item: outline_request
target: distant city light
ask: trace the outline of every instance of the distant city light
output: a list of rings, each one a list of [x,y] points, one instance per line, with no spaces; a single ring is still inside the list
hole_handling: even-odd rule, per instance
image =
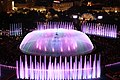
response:
[[[12,10],[14,10],[14,1],[12,1]]]
[[[54,0],[54,3],[60,3],[60,0]]]
[[[116,13],[119,11],[115,10],[115,14]]]
[[[79,17],[79,20],[83,20],[83,17]]]
[[[103,16],[98,16],[98,19],[103,19]]]
[[[92,2],[88,2],[87,6],[92,6]]]
[[[73,17],[74,19],[78,18],[78,15],[73,15]]]

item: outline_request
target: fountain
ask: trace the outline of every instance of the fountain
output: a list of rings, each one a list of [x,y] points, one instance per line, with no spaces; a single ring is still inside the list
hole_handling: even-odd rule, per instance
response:
[[[37,28],[38,30],[51,29],[56,29],[60,28],[69,29],[75,29],[73,23],[74,22],[46,22],[48,23],[41,22],[37,22]]]
[[[72,58],[72,56],[68,57],[64,57],[64,63],[62,60],[63,57],[62,56],[55,58],[57,57],[54,57],[54,61],[51,60],[51,56],[50,56],[48,61],[46,60],[46,56],[40,56],[39,59],[39,63],[35,58],[39,56],[34,56],[35,60],[33,62],[32,60],[32,56],[27,56],[29,57],[30,57],[30,60],[27,60],[27,57],[25,54],[25,62],[23,62],[21,57],[20,56],[20,60],[16,62],[17,64],[16,68],[17,70],[17,79],[33,79],[37,80],[40,79],[38,80],[49,79],[47,80],[52,79],[54,80],[59,79],[61,80],[66,79],[87,79],[100,78],[101,73],[100,64],[100,55],[98,55],[99,57],[97,60],[96,56],[97,55],[95,55],[91,57],[91,55],[89,55],[89,60],[86,60],[86,56],[82,56],[79,56],[79,59],[78,56],[74,56]],[[41,60],[41,57],[45,58],[44,59],[44,61]],[[94,61],[91,60],[92,57],[94,57]],[[57,62],[57,59],[61,61]],[[28,64],[28,61],[30,61],[30,64]],[[70,61],[67,59],[70,58]],[[82,62],[83,59],[84,62]],[[48,64],[47,64],[46,62],[48,62]],[[84,61],[83,58],[83,57],[84,57]],[[74,60],[73,59],[73,58],[74,57]],[[83,63],[83,67],[82,65]],[[46,66],[48,65],[48,67]]]
[[[104,37],[117,38],[117,26],[116,25],[106,24],[90,23],[86,23],[82,25],[81,28],[82,32],[86,33],[87,34],[100,36]]]
[[[38,30],[33,31],[27,34],[24,38],[19,47],[22,52],[26,54],[30,54],[29,56],[25,55],[24,60],[23,62],[21,55],[20,58],[20,60],[16,61],[16,71],[17,79],[25,79],[44,80],[55,80],[74,79],[72,80],[81,79],[87,79],[100,78],[101,73],[100,60],[100,54],[99,56],[98,54],[99,58],[97,58],[97,55],[86,55],[84,54],[89,54],[94,48],[94,47],[91,41],[87,35],[85,33],[75,30],[73,23],[69,22],[51,22],[45,23],[37,22],[37,28]],[[83,30],[86,30],[88,34],[90,31],[90,29],[86,27],[87,28],[83,28]],[[86,25],[91,25],[89,24],[88,24]],[[33,56],[31,56],[31,55],[35,55]],[[94,58],[94,60],[91,59]]]
[[[94,47],[91,41],[86,34],[83,33],[79,31],[74,30],[60,29],[48,29],[44,30],[39,30],[33,31],[27,34],[24,38],[20,45],[20,48],[22,52],[29,54],[45,55],[56,56],[62,56],[60,55],[66,56],[82,54],[85,54],[92,51]]]
[[[9,31],[10,36],[21,36],[22,34],[22,23],[11,23],[10,26],[10,33]]]

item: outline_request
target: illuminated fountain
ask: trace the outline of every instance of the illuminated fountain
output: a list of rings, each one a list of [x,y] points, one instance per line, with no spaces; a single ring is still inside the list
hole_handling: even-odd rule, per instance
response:
[[[30,60],[29,59],[29,63],[28,64],[27,57],[25,54],[25,62],[22,61],[21,56],[18,64],[18,60],[16,64],[17,72],[17,78],[25,79],[46,80],[46,79],[48,80],[52,79],[53,80],[74,79],[87,79],[100,78],[101,73],[100,64],[100,56],[99,54],[98,59],[96,59],[96,55],[93,56],[94,60],[92,62],[92,58],[90,54],[89,59],[88,61],[86,58],[88,56],[84,56],[85,57],[83,58],[82,58],[83,56],[76,56],[65,57],[61,56],[56,58],[57,57],[54,57],[54,61],[52,61],[51,56],[50,56],[48,60],[46,60],[46,56],[44,56],[44,60],[45,61],[41,60],[41,56],[40,55],[39,60],[38,62],[35,55],[34,60],[35,61],[32,61],[32,57],[30,56],[28,56]],[[64,63],[62,59],[64,58]],[[67,59],[70,58],[69,60]],[[59,59],[59,63],[58,61]],[[48,62],[50,63],[47,63]]]
[[[113,38],[117,38],[117,26],[115,25],[108,24],[104,24],[90,23],[86,23],[82,25],[81,28],[82,32],[86,33],[87,34],[96,35],[100,36]]]
[[[38,30],[28,33],[23,40],[20,45],[20,49],[25,53],[32,54],[42,55],[59,56],[63,55],[66,56],[82,54],[84,54],[92,51],[93,47],[93,44],[92,43],[86,34],[83,33],[75,30],[59,29],[47,29],[43,30]]]
[[[36,56],[29,56],[25,55],[25,61],[23,61],[21,56],[20,55],[20,60],[16,61],[16,71],[17,79],[26,79],[45,80],[52,80],[77,79],[85,79],[100,78],[101,73],[100,66],[100,55],[90,55],[86,56],[83,54],[87,54],[90,53],[93,49],[94,47],[91,41],[87,35],[79,31],[75,30],[72,28],[70,29],[71,26],[67,27],[57,27],[49,28],[51,27],[42,28],[42,29],[31,32],[26,35],[20,45],[20,49],[23,53],[35,55]],[[34,57],[34,61],[33,59]]]
[[[22,23],[13,23],[11,24],[10,25],[10,33],[9,31],[10,35],[11,36],[21,36],[22,34]]]
[[[57,29],[61,28],[68,29],[75,29],[74,24],[73,26],[73,22],[46,22],[48,23],[41,22],[37,22],[37,28],[38,30],[51,29]]]

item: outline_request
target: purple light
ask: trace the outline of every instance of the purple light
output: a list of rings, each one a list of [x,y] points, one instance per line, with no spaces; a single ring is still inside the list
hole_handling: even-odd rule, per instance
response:
[[[61,52],[63,52],[63,48],[61,46]]]
[[[70,58],[70,62],[67,61],[68,57],[64,57],[65,62],[62,62],[62,58],[60,55],[59,60],[61,61],[57,62],[57,58],[55,56],[54,61],[53,63],[51,60],[51,56],[49,57],[49,61],[48,66],[46,62],[47,62],[46,56],[44,56],[44,62],[41,62],[41,57],[41,55],[39,59],[40,59],[39,63],[38,61],[37,63],[36,56],[35,57],[35,61],[32,62],[32,59],[30,55],[30,63],[28,66],[27,61],[27,57],[25,56],[25,65],[22,64],[24,63],[21,59],[21,58],[20,56],[20,60],[19,65],[17,61],[16,63],[17,71],[16,75],[17,73],[17,79],[42,79],[40,80],[47,79],[55,79],[53,80],[58,79],[87,79],[100,78],[101,73],[100,64],[100,54],[98,59],[97,59],[95,54],[94,59],[94,61],[91,61],[91,55],[89,56],[89,60],[86,59],[86,55],[84,58],[84,63],[83,63],[82,62],[83,59],[81,55],[79,59],[77,58],[79,57],[75,56],[75,60],[73,63],[73,59],[71,55]],[[83,66],[85,67],[82,67],[82,64],[83,64]],[[93,65],[90,64],[93,63]]]
[[[19,78],[19,74],[18,65],[18,61],[16,61],[16,74],[18,80]]]
[[[70,47],[68,45],[68,51],[70,51]]]
[[[37,29],[39,30],[52,29],[61,29],[59,28],[66,29],[73,29],[74,31],[75,28],[73,24],[73,22],[46,22],[48,23],[41,22],[37,22]]]
[[[54,48],[52,48],[52,52],[54,52]]]
[[[105,65],[105,67],[109,67],[114,65],[118,65],[119,64],[120,66],[120,62],[118,62],[114,63]]]
[[[46,46],[44,48],[45,51],[47,51]]]

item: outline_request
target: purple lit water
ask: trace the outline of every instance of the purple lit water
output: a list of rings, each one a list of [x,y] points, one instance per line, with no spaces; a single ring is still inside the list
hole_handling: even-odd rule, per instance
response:
[[[89,23],[86,23],[82,25],[81,28],[82,32],[86,33],[87,34],[96,35],[106,37],[117,38],[117,25],[105,24]]]
[[[46,23],[42,22],[37,22],[37,28],[38,30],[51,29],[57,29],[61,28],[68,29],[75,29],[73,23],[74,22],[50,22]]]
[[[69,58],[71,59],[68,61],[68,57],[64,57],[64,60],[61,59],[63,59],[60,55],[59,60],[58,62],[56,57],[54,57],[54,59],[50,56],[48,61],[47,59],[46,60],[46,56],[44,56],[44,62],[41,61],[42,59],[40,55],[39,62],[36,57],[35,55],[34,61],[32,61],[32,57],[30,55],[30,64],[28,64],[27,57],[28,56],[25,56],[25,60],[23,63],[21,56],[20,58],[20,62],[16,61],[16,71],[17,79],[28,79],[43,80],[47,80],[45,79],[49,80],[54,79],[54,80],[58,79],[62,80],[60,79],[85,79],[100,78],[101,73],[100,60],[100,54],[97,60],[96,54],[95,56],[94,54],[94,58],[93,62],[91,58],[91,54],[90,56],[85,56],[84,59],[81,55],[79,59],[78,56],[75,56],[74,59],[71,55]],[[87,60],[87,57],[89,57],[89,60]],[[53,63],[52,60],[54,60],[54,61]],[[48,66],[47,63],[47,61],[48,62]],[[84,60],[84,64],[83,62]]]

